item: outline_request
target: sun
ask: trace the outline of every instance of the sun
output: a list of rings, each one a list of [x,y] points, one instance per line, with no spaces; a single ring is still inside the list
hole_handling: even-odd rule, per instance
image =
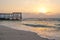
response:
[[[43,13],[47,13],[47,8],[41,7],[39,10],[39,12]]]

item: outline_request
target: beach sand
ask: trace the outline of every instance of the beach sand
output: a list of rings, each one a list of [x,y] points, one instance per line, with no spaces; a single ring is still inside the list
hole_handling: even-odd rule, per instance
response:
[[[49,40],[47,38],[43,38],[37,35],[36,33],[27,31],[20,30],[16,30],[11,28],[5,27],[7,26],[0,25],[0,40]]]

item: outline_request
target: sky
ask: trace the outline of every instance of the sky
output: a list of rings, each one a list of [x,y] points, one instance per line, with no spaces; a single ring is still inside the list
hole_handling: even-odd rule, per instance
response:
[[[39,8],[44,7],[46,7],[49,13],[50,12],[59,12],[60,8],[60,0],[0,0],[0,12],[11,12],[15,11],[20,12],[18,11],[27,12],[38,12],[39,10]]]
[[[54,14],[58,13],[59,15],[60,11],[59,12],[60,8],[60,0],[0,0],[0,12],[10,13],[11,12],[35,12],[36,13],[42,11],[39,9],[44,8],[46,8],[44,9],[48,12],[46,13],[52,13],[48,15],[50,15],[56,13]],[[43,10],[43,12],[44,12],[44,11]]]

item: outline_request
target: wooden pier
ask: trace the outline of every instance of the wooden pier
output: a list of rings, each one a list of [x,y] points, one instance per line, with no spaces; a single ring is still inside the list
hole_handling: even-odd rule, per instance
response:
[[[18,20],[22,21],[22,13],[20,12],[14,12],[12,13],[0,13],[0,20]]]

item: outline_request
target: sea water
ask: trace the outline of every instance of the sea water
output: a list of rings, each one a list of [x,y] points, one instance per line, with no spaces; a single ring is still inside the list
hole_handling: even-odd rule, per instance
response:
[[[34,30],[34,32],[36,32],[38,35],[40,35],[41,37],[44,37],[44,38],[55,39],[55,40],[60,40],[60,21],[29,21],[29,23],[28,24],[31,24],[31,25],[34,24],[34,25],[38,25],[39,24],[39,25],[44,25],[44,26],[36,26],[35,28],[33,25],[32,27],[34,27],[35,29],[31,29]],[[29,26],[29,25],[28,26]],[[31,26],[30,26],[31,27]],[[45,27],[44,27],[45,26]]]
[[[44,38],[52,39],[59,40],[60,40],[60,21],[25,21],[19,22],[21,21],[2,21],[1,23],[0,21],[0,25],[4,25],[4,26],[12,28],[17,30],[21,30],[34,32],[38,34],[40,36]]]

